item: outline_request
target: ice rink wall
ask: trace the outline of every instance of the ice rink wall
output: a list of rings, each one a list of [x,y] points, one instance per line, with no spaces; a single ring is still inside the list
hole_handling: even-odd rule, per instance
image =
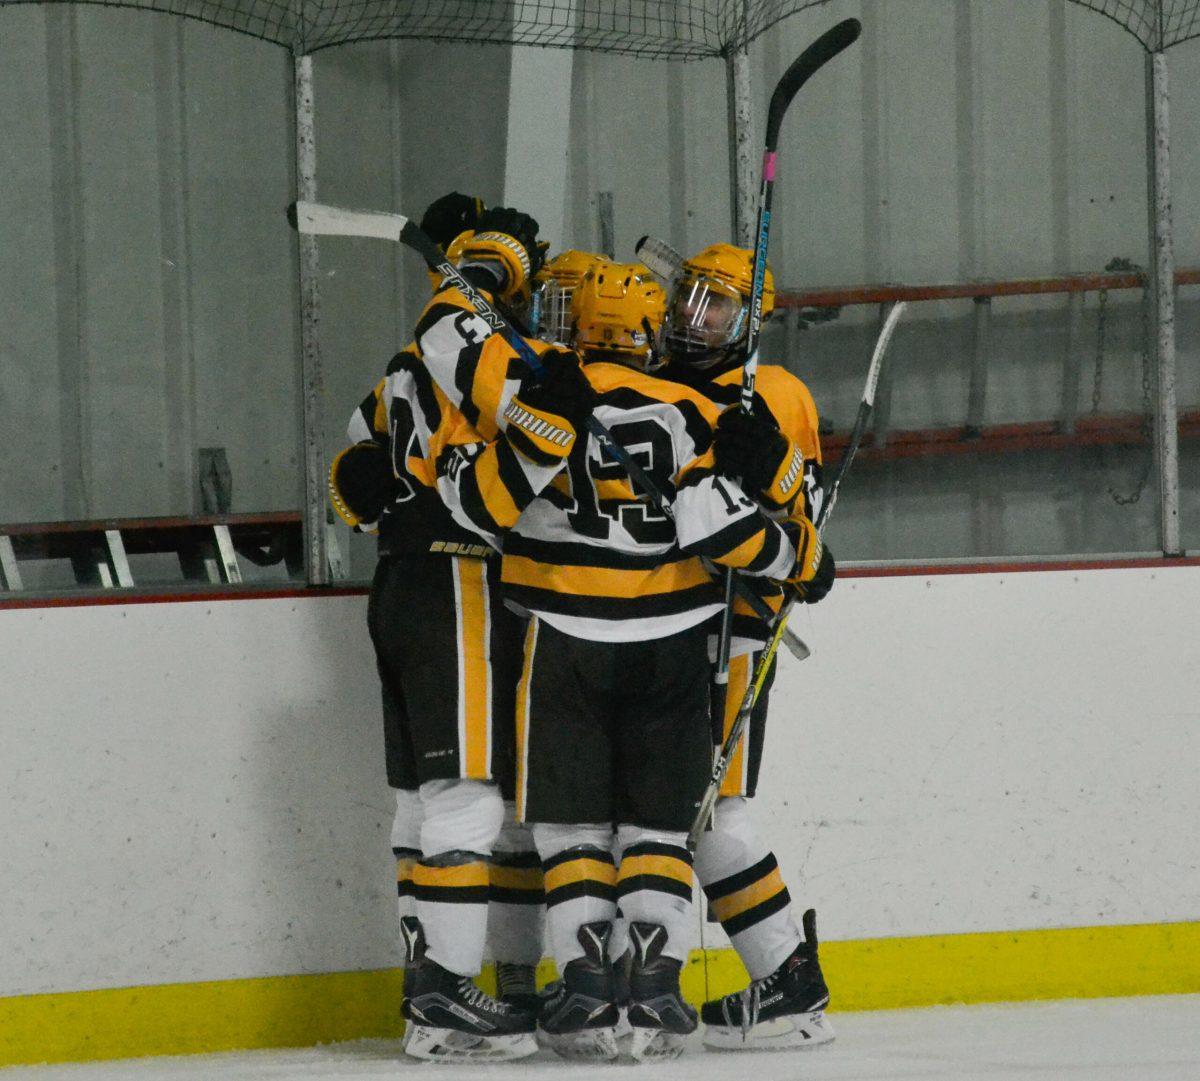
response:
[[[1199,565],[845,576],[827,602],[796,621],[814,656],[802,665],[785,656],[779,673],[758,810],[798,905],[817,907],[835,1008],[869,1008],[951,1001],[1200,991],[1200,786]],[[360,591],[345,594],[0,608],[2,815],[0,995],[0,1064],[305,1043],[395,1033],[399,973],[377,692]],[[739,970],[710,927],[700,926],[688,984],[695,995],[737,984]]]

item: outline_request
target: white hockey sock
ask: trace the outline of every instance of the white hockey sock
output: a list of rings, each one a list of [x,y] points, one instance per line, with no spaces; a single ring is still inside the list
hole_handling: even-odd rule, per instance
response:
[[[691,944],[692,932],[690,917],[693,879],[692,858],[686,846],[686,834],[621,825],[617,833],[621,856],[618,874],[618,900],[624,919],[630,924],[640,921],[663,925],[668,935],[663,954],[683,961],[687,960]]]
[[[504,824],[493,848],[489,869],[488,944],[490,954],[495,961],[537,966],[543,954],[544,917],[545,911],[542,867],[530,828],[515,821],[512,816],[513,804],[506,803]]]
[[[712,829],[701,835],[695,855],[695,868],[709,903],[753,979],[762,979],[774,972],[802,941],[802,935],[792,912],[789,893],[781,877],[775,856],[756,835],[745,797],[721,799],[717,805]]]
[[[420,790],[424,813],[421,831],[422,857],[413,870],[413,883],[417,912],[426,937],[426,956],[443,967],[464,976],[476,976],[481,968],[486,933],[489,884],[488,859],[503,819],[503,803],[494,784],[469,780],[441,780],[423,783]]]
[[[551,952],[561,973],[567,963],[585,954],[578,938],[579,928],[585,923],[614,920],[616,910],[616,871],[611,849],[611,831],[609,826],[534,824],[533,834],[543,866],[546,901],[546,924]]]

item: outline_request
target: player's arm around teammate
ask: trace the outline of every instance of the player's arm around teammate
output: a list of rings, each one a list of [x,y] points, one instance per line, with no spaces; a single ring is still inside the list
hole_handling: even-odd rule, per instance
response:
[[[705,1042],[714,1047],[810,1046],[833,1038],[823,1011],[829,996],[818,963],[814,914],[805,913],[803,934],[773,853],[758,837],[747,802],[755,793],[762,756],[773,666],[722,786],[711,829],[700,836],[695,865],[712,911],[720,920],[751,976],[747,990],[704,1005]],[[744,361],[753,252],[718,243],[686,261],[672,294],[666,323],[667,377],[698,387],[723,407],[714,442],[717,466],[722,475],[741,478],[743,486],[769,514],[787,514],[810,525],[820,510],[821,454],[816,406],[805,384],[781,367],[764,365],[758,369],[754,409],[749,416],[740,409],[741,366]],[[713,733],[722,741],[732,725],[770,631],[740,600],[735,607],[733,648],[721,727]],[[834,560],[826,547],[814,546],[806,572],[792,584],[810,604],[822,599],[833,585]],[[774,284],[768,268],[763,300],[764,317],[774,306]],[[777,592],[771,603],[777,607],[783,594]]]
[[[539,1018],[544,1037],[566,1056],[612,1058],[616,1013],[609,941],[618,901],[629,923],[634,952],[628,1013],[639,1057],[675,1054],[697,1021],[679,995],[678,975],[690,943],[691,858],[685,836],[709,771],[707,619],[720,608],[720,593],[701,557],[743,568],[754,574],[786,578],[796,564],[797,535],[767,518],[735,484],[717,475],[711,444],[718,409],[698,392],[653,378],[645,370],[653,361],[641,316],[655,289],[641,268],[606,263],[589,270],[573,296],[574,341],[597,399],[593,413],[639,460],[668,503],[662,513],[590,435],[577,437],[565,473],[525,510],[505,539],[504,594],[532,614],[517,705],[519,814],[531,822],[545,871],[550,945],[563,978]],[[617,858],[612,845],[612,825],[618,825]]]

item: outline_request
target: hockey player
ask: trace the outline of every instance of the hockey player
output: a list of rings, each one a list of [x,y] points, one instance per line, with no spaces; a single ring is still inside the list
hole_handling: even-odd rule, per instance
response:
[[[502,576],[506,597],[531,613],[517,706],[517,813],[531,823],[543,863],[550,944],[563,979],[538,1019],[544,1038],[567,1057],[616,1057],[614,980],[606,946],[619,897],[634,945],[629,1013],[635,1057],[675,1055],[697,1018],[679,995],[678,975],[687,954],[692,868],[685,836],[710,767],[707,622],[722,602],[701,557],[771,578],[809,582],[817,571],[818,545],[811,522],[800,517],[781,526],[765,517],[737,486],[717,476],[710,443],[718,412],[703,395],[642,373],[649,345],[640,319],[628,326],[630,296],[650,285],[635,268],[603,263],[586,273],[574,301],[589,295],[613,320],[594,324],[599,336],[585,347],[587,380],[596,395],[592,413],[634,452],[665,500],[669,514],[661,513],[583,428],[577,402],[557,409],[572,442],[565,472],[525,509],[506,537]],[[450,286],[436,296],[418,322],[417,342],[439,385],[480,431],[504,432],[504,440],[522,447],[542,423],[515,404],[530,377],[514,348],[490,331],[464,294]],[[515,250],[495,288],[509,290],[530,265],[528,238],[516,237],[525,253]],[[619,867],[612,856],[612,824],[618,823]]]
[[[511,798],[513,704],[524,627],[498,599],[499,560],[484,539],[456,524],[436,494],[438,463],[484,450],[481,438],[433,384],[414,345],[395,356],[385,377],[354,414],[349,431],[354,444],[337,457],[330,471],[330,498],[343,519],[359,529],[378,529],[380,560],[371,592],[369,623],[382,682],[388,774],[398,805],[393,830],[402,926],[408,954],[406,977],[407,1051],[418,1058],[513,1058],[533,1052],[533,969],[541,955],[541,870],[526,829],[501,828],[503,788]],[[451,195],[432,205],[422,225],[456,257],[486,262],[493,245],[485,228],[490,217],[464,196]],[[507,1002],[497,1002],[475,989],[489,915],[500,987]],[[487,449],[489,462],[502,455],[505,470],[538,486],[558,471],[530,463],[506,445]],[[448,241],[447,232],[464,224],[485,226]]]
[[[823,1013],[829,996],[817,957],[815,913],[806,911],[801,934],[774,855],[757,836],[747,803],[755,794],[762,752],[772,669],[725,778],[710,830],[703,834],[696,850],[696,870],[712,911],[720,920],[751,976],[747,989],[702,1006],[706,1045],[719,1048],[810,1046],[833,1039],[833,1030]],[[719,420],[715,441],[716,466],[723,475],[741,478],[743,486],[769,514],[799,512],[814,520],[821,505],[821,458],[816,407],[807,386],[780,366],[758,368],[753,413],[737,408],[748,331],[753,251],[716,243],[685,262],[672,290],[664,332],[669,361],[662,376],[696,388],[727,408]],[[729,732],[771,630],[740,602],[735,606],[734,637],[720,742]],[[831,588],[835,571],[833,557],[825,547],[815,577],[801,586],[802,600],[819,602]],[[768,268],[763,298],[764,319],[774,308],[774,284]]]

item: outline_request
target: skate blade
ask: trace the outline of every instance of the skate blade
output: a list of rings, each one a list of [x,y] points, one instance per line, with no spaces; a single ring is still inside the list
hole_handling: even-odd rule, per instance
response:
[[[438,1027],[415,1025],[410,1022],[405,1036],[404,1050],[409,1056],[423,1060],[448,1063],[463,1062],[505,1061],[528,1057],[536,1053],[538,1048],[533,1032],[498,1036],[485,1036]]]
[[[569,1060],[599,1062],[610,1062],[618,1059],[617,1031],[615,1027],[585,1029],[574,1032],[558,1034],[538,1029],[538,1043],[551,1049],[562,1058]]]
[[[744,1034],[740,1028],[706,1025],[702,1040],[706,1048],[717,1050],[790,1050],[820,1046],[834,1040],[835,1033],[830,1022],[822,1011],[812,1013],[791,1015],[760,1022]]]
[[[687,1039],[686,1035],[671,1032],[661,1029],[633,1026],[629,1050],[632,1057],[636,1062],[670,1060],[678,1057],[682,1054]]]

